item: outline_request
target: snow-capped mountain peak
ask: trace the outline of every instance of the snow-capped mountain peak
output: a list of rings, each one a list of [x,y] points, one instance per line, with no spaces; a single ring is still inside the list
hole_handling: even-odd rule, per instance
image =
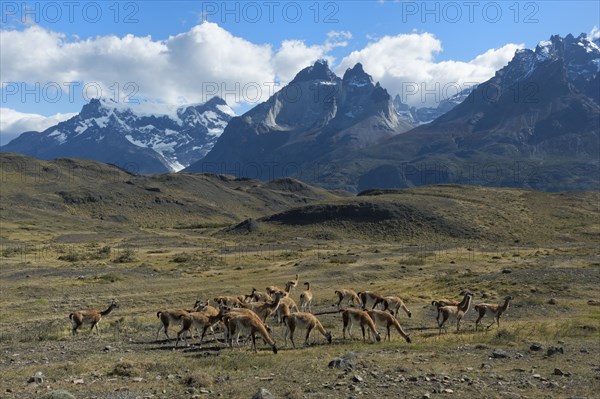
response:
[[[13,151],[44,158],[63,156],[77,156],[115,163],[112,159],[119,153],[130,163],[142,165],[146,162],[137,162],[131,159],[131,153],[141,153],[157,159],[152,161],[152,166],[139,166],[137,170],[146,173],[175,172],[202,158],[211,149],[231,118],[236,114],[221,98],[215,97],[205,103],[181,106],[148,102],[137,104],[120,103],[108,98],[97,98],[84,105],[80,113],[72,118],[35,135],[23,134],[2,148],[3,151]]]

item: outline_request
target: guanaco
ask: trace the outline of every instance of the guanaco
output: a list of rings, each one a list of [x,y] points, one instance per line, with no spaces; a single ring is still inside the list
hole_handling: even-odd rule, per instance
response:
[[[335,293],[338,297],[339,301],[338,299],[337,307],[339,311],[341,309],[341,305],[343,301],[347,301],[348,306],[352,303],[353,306],[355,303],[359,305],[358,306],[362,307],[362,303],[359,297],[356,292],[350,289],[340,289],[335,291]]]
[[[216,297],[212,300],[220,306],[237,307],[241,307],[242,302],[244,301],[240,300],[239,296],[218,296],[220,297]]]
[[[290,291],[294,289],[298,286],[299,280],[299,274],[296,274],[294,280],[291,280],[286,283],[286,286],[289,286]]]
[[[255,352],[257,352],[255,335],[256,333],[260,334],[265,341],[272,347],[273,353],[277,353],[277,348],[275,342],[270,336],[264,323],[255,317],[242,314],[233,314],[228,319],[228,323],[230,331],[238,332],[248,332],[252,338],[252,345]]]
[[[390,327],[394,327],[403,338],[409,343],[411,343],[411,339],[409,335],[405,333],[395,316],[385,311],[377,310],[369,310],[367,312],[376,325],[385,326],[386,330],[386,336],[387,340],[391,340],[390,333]]]
[[[177,334],[176,347],[178,345],[181,335],[190,331],[192,327],[202,331],[199,344],[202,345],[203,340],[207,330],[209,329],[212,331],[215,341],[217,341],[216,337],[212,328],[215,324],[219,323],[222,317],[221,312],[216,315],[209,315],[201,311],[197,312],[192,312],[182,316],[182,328]],[[183,337],[185,343],[185,334]]]
[[[351,339],[351,332],[352,326],[355,322],[360,325],[362,331],[363,341],[365,340],[365,326],[367,326],[375,338],[377,342],[381,342],[381,338],[379,333],[376,329],[374,322],[366,311],[352,308],[348,308],[344,310],[341,310],[343,321],[343,338],[346,339],[346,330]]]
[[[311,290],[310,282],[306,282],[303,284],[307,286],[306,290],[300,295],[300,307],[304,313],[308,307],[308,311],[311,312],[311,305],[313,298],[313,294]]]
[[[444,306],[457,306],[460,302],[461,301],[451,300],[442,299],[440,300],[435,300],[431,302],[432,306],[436,307],[437,312],[436,316],[436,320],[439,324],[440,311],[440,308]]]
[[[379,293],[368,291],[362,291],[357,294],[359,297],[361,301],[363,310],[366,309],[367,305],[368,305],[368,301],[373,301],[373,305],[372,309],[374,309],[378,303],[383,303],[384,299],[383,295]]]
[[[330,332],[326,331],[319,320],[311,313],[302,312],[293,314],[290,313],[287,305],[283,305],[285,314],[283,317],[283,321],[286,326],[286,330],[284,338],[286,346],[288,335],[295,349],[295,345],[293,337],[296,329],[305,329],[306,333],[304,345],[309,346],[309,339],[311,331],[315,328],[324,336],[328,343],[332,343],[332,336]]]
[[[296,303],[292,298],[288,296],[281,299],[280,304],[280,305],[276,310],[274,314],[274,318],[276,319],[277,323],[282,323],[284,314],[283,304],[284,306],[285,304],[289,311],[297,313],[300,311]]]
[[[479,304],[474,307],[475,311],[479,314],[478,318],[475,323],[477,332],[478,326],[482,318],[489,312],[493,315],[493,319],[492,323],[485,328],[488,329],[496,322],[499,329],[500,324],[499,321],[501,316],[509,310],[510,302],[513,298],[510,296],[505,296],[503,305],[495,304],[489,304],[485,303]]]
[[[267,293],[265,292],[260,292],[255,288],[253,288],[252,291],[251,297],[251,301],[259,302],[262,301],[264,302],[273,300],[271,296]]]
[[[273,302],[254,302],[246,304],[241,304],[241,307],[254,311],[259,317],[263,322],[274,312],[276,311],[279,306],[282,297],[282,293],[275,293]]]
[[[469,309],[472,301],[473,295],[468,291],[464,296],[463,300],[459,304],[455,306],[451,305],[440,307],[439,311],[442,317],[442,321],[440,322],[438,321],[439,332],[441,335],[441,330],[444,324],[448,319],[450,315],[456,316],[457,322],[457,332],[460,328],[460,322]]]
[[[412,312],[408,309],[403,301],[400,297],[394,296],[388,296],[383,298],[383,311],[387,310],[391,311],[394,316],[397,317],[400,308],[404,309],[403,310],[408,316],[410,319],[412,316]]]
[[[182,317],[190,313],[195,311],[202,310],[201,308],[208,306],[208,302],[205,303],[197,299],[192,309],[175,309],[158,311],[156,315],[159,319],[161,323],[157,330],[156,337],[157,341],[160,332],[164,327],[164,333],[168,340],[170,338],[168,334],[168,329],[171,324],[179,323]],[[208,307],[216,310],[214,307],[210,306]]]
[[[73,325],[72,330],[72,334],[76,336],[78,328],[85,324],[91,324],[90,331],[95,327],[97,335],[100,335],[100,333],[98,325],[102,317],[106,316],[112,312],[112,310],[118,307],[118,305],[114,299],[113,299],[111,303],[107,309],[103,311],[91,310],[80,310],[69,314],[69,318]]]

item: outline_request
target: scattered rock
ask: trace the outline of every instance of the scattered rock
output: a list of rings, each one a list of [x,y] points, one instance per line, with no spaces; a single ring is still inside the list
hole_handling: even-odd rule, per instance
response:
[[[45,378],[42,372],[40,371],[39,371],[29,378],[27,382],[30,383],[36,383],[41,384],[44,382],[44,378]]]
[[[554,347],[549,347],[547,351],[547,356],[551,356],[557,353],[559,353],[563,354],[564,352],[564,351],[563,347],[556,347],[552,346]]]
[[[252,399],[274,399],[274,397],[272,393],[267,390],[263,388],[260,388],[252,397]]]
[[[492,357],[498,359],[508,358],[509,356],[508,352],[505,351],[500,349],[495,349],[492,353]]]
[[[564,374],[564,372],[558,368],[555,368],[553,374],[559,376],[563,376]]]
[[[80,384],[84,384],[84,380],[80,378],[81,379],[75,379],[73,380],[73,384],[77,385]]]
[[[542,345],[539,343],[534,343],[530,346],[530,350],[533,351],[540,351],[542,349]]]
[[[143,378],[141,377],[135,377],[131,379],[134,382],[142,382],[143,380]]]
[[[112,346],[108,346],[110,345],[106,346],[105,345],[104,351],[107,352],[111,351],[113,349]]]
[[[454,392],[452,389],[447,388],[445,389],[444,389],[440,392],[444,393],[448,393],[450,394]]]
[[[70,393],[70,392],[63,390],[52,390],[54,391],[50,391],[40,398],[43,399],[75,399],[75,396]]]
[[[347,359],[340,358],[336,358],[332,360],[331,360],[328,365],[329,368],[352,369],[354,368],[354,366],[353,362]]]
[[[512,270],[510,269],[503,269],[502,272],[504,274],[508,274],[512,273]]]
[[[548,302],[548,304],[552,305],[556,305],[557,303],[556,299],[555,298],[551,298]]]
[[[422,399],[430,399],[431,395],[429,393],[425,393],[422,397]]]
[[[482,363],[480,367],[482,369],[490,369],[493,367],[490,364],[486,363]]]
[[[591,306],[600,306],[600,301],[594,300],[588,300],[587,304]]]
[[[353,382],[360,383],[364,381],[364,380],[361,376],[357,375],[355,375],[352,380]]]

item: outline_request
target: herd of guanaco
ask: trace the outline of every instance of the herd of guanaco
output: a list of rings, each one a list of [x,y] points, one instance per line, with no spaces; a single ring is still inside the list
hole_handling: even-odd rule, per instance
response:
[[[233,340],[239,346],[241,336],[252,340],[252,348],[256,351],[256,335],[261,336],[263,342],[271,347],[273,352],[277,354],[277,347],[267,320],[272,316],[278,324],[282,324],[285,330],[284,341],[286,346],[288,337],[295,349],[294,334],[297,330],[305,330],[304,346],[309,345],[309,338],[313,330],[318,331],[328,343],[332,342],[332,334],[324,328],[320,321],[312,311],[313,293],[310,282],[304,282],[305,289],[300,295],[300,308],[290,295],[299,286],[299,275],[296,273],[295,279],[288,281],[283,289],[276,286],[268,286],[263,292],[253,288],[250,295],[239,295],[219,296],[212,298],[213,306],[209,302],[197,299],[193,307],[189,309],[179,309],[161,310],[156,314],[160,322],[156,335],[157,341],[161,330],[169,340],[168,328],[173,324],[181,327],[177,334],[176,346],[189,335],[193,337],[193,329],[200,334],[200,346],[208,330],[212,333],[214,340],[218,341],[213,327],[222,326],[225,344],[233,349]],[[410,319],[412,313],[399,296],[385,296],[377,292],[367,291],[356,292],[351,289],[346,288],[334,290],[338,298],[337,309],[342,316],[343,328],[343,339],[351,338],[352,326],[356,324],[361,329],[363,341],[367,334],[377,342],[381,341],[381,335],[377,327],[385,328],[385,339],[390,340],[391,329],[395,329],[406,342],[411,343],[411,337],[403,329],[398,320],[398,313],[401,308]],[[461,301],[443,299],[431,301],[431,305],[437,309],[436,320],[440,335],[446,322],[451,318],[456,318],[456,330],[459,331],[461,321],[470,309],[473,297],[471,292],[465,290]],[[102,318],[108,315],[119,306],[114,299],[105,311],[89,310],[82,310],[71,313],[69,317],[72,323],[72,335],[77,334],[77,330],[84,324],[88,324],[100,334],[98,325]],[[507,295],[502,304],[480,303],[473,308],[479,314],[474,326],[477,332],[481,321],[489,313],[493,319],[487,330],[496,322],[499,329],[501,316],[508,311],[512,297]]]

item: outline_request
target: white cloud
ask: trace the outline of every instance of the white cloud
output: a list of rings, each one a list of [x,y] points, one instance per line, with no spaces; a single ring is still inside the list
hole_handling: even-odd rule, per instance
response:
[[[589,34],[589,38],[592,40],[600,39],[600,29],[596,26],[594,26]]]
[[[0,108],[0,145],[4,145],[22,133],[28,131],[42,131],[58,123],[68,119],[75,115],[74,113],[59,113],[51,116],[47,116],[31,113],[22,113],[10,108]]]
[[[365,48],[351,53],[341,61],[337,69],[339,75],[360,61],[367,72],[393,95],[404,93],[403,101],[418,107],[433,106],[442,99],[456,93],[459,88],[465,88],[475,83],[480,83],[492,77],[496,71],[508,63],[512,58],[516,50],[525,46],[521,44],[509,44],[497,49],[491,49],[469,61],[435,61],[435,56],[442,51],[442,42],[431,33],[412,33],[393,36],[386,36],[368,44]]]
[[[273,58],[273,65],[279,79],[283,82],[289,82],[303,68],[312,65],[317,59],[326,59],[331,66],[335,61],[333,57],[326,55],[334,48],[347,46],[348,40],[352,38],[351,33],[346,31],[329,31],[327,39],[323,44],[309,46],[300,40],[286,40],[282,42],[280,47],[275,54]]]
[[[94,37],[83,40],[76,37],[68,38],[65,34],[48,30],[36,25],[20,30],[3,30],[0,40],[3,54],[0,63],[4,82],[56,82],[62,86],[67,82],[97,83],[102,89],[102,94],[107,97],[114,97],[114,83],[119,84],[121,97],[132,93],[124,88],[127,83],[133,82],[140,97],[159,100],[171,103],[204,102],[215,94],[223,96],[229,103],[265,101],[273,92],[276,76],[284,83],[290,80],[299,70],[320,58],[333,59],[326,54],[334,48],[346,45],[351,36],[349,32],[330,32],[323,44],[309,45],[299,40],[289,40],[282,42],[278,50],[274,51],[270,44],[255,44],[243,38],[235,36],[215,23],[205,22],[183,33],[172,36],[162,41],[153,40],[150,36],[139,37],[129,34],[123,37],[111,35]],[[89,94],[94,97],[95,91],[91,90]]]
[[[131,93],[123,85],[132,81],[137,88],[138,97],[176,104],[205,101],[215,94],[222,96],[232,105],[265,101],[276,88],[273,82],[287,83],[298,72],[318,59],[325,58],[334,66],[335,61],[331,54],[332,49],[346,46],[352,37],[349,31],[330,31],[322,44],[309,44],[301,40],[285,40],[275,48],[270,44],[257,44],[236,36],[214,23],[204,22],[187,31],[162,40],[153,40],[151,36],[135,36],[130,34],[122,37],[111,35],[80,39],[34,25],[21,30],[2,30],[0,37],[2,52],[0,66],[4,82],[56,82],[62,85],[66,82],[98,82],[105,97],[114,97],[114,84],[118,83],[122,97]],[[483,82],[512,58],[514,51],[523,45],[508,44],[498,49],[492,49],[470,61],[436,61],[435,56],[442,51],[442,42],[432,33],[414,33],[386,36],[373,40],[361,50],[352,52],[342,60],[336,70],[340,75],[357,62],[362,62],[366,70],[393,95],[402,92],[403,85],[413,82],[431,89],[436,84]],[[418,95],[408,99],[411,104],[423,106],[440,100],[429,95],[424,103]]]

